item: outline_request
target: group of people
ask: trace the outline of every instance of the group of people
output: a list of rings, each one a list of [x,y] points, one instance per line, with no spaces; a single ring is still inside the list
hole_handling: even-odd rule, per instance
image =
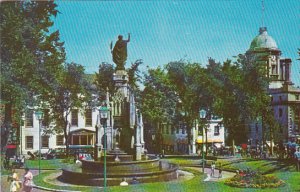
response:
[[[294,156],[296,163],[296,170],[299,171],[300,171],[300,148],[299,146],[296,152],[295,150]]]
[[[23,180],[20,180],[17,173],[13,170],[12,174],[13,175],[8,177],[8,181],[10,182],[10,192],[17,192],[21,190],[23,192],[31,192],[33,187],[32,181],[33,177],[33,175],[29,170],[28,168],[25,168],[25,172],[23,176]]]

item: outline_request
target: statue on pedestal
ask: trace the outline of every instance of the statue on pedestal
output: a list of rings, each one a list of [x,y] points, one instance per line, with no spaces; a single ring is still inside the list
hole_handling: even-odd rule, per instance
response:
[[[116,43],[115,44],[114,48],[112,50],[112,43],[111,41],[111,46],[113,62],[117,65],[116,70],[125,70],[125,63],[127,59],[127,43],[130,42],[130,33],[128,33],[128,38],[127,40],[123,40],[123,36],[121,35],[118,36],[118,39]]]

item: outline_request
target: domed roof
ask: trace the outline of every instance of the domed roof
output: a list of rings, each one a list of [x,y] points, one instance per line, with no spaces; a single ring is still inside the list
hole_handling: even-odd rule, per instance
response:
[[[268,35],[266,27],[261,27],[259,31],[260,34],[253,39],[251,43],[249,51],[250,50],[254,50],[262,48],[274,49],[278,49],[277,45],[275,41],[272,37]]]

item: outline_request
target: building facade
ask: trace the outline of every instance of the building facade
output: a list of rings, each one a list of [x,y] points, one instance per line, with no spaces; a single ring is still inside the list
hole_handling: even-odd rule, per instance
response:
[[[170,125],[165,123],[159,125],[160,129],[160,137],[157,133],[152,135],[152,143],[155,144],[151,147],[156,147],[155,143],[159,143],[161,145],[161,149],[166,153],[173,154],[195,154],[199,153],[202,149],[203,144],[204,150],[209,149],[214,149],[219,148],[223,145],[225,145],[225,129],[222,123],[222,119],[216,116],[212,116],[207,119],[207,123],[205,127],[201,127],[197,120],[195,120],[194,124],[191,130],[191,145],[189,146],[187,131],[186,125],[182,122],[180,122],[175,126]]]
[[[291,80],[291,70],[292,60],[289,58],[285,58],[281,56],[281,51],[277,46],[275,41],[267,32],[267,27],[261,27],[257,36],[252,40],[249,50],[245,53],[250,62],[259,62],[267,68],[268,76],[271,80],[269,84],[268,91],[270,95],[271,104],[274,116],[279,125],[279,130],[275,130],[273,137],[275,143],[284,143],[297,141],[299,139],[300,129],[300,87],[295,87]],[[248,134],[248,141],[252,146],[257,145],[262,145],[264,139],[266,145],[270,145],[271,137],[264,129],[263,118],[250,124]]]
[[[20,146],[20,154],[27,154],[28,151],[33,152],[38,151],[41,147],[41,153],[46,153],[50,149],[61,148],[65,148],[65,141],[63,133],[59,134],[51,132],[50,128],[54,126],[51,122],[49,126],[45,126],[44,120],[47,119],[47,112],[44,112],[44,116],[41,122],[38,120],[34,109],[28,108],[24,116],[24,124],[20,128],[20,135],[21,139]],[[96,133],[96,127],[99,121],[98,118],[99,113],[96,107],[92,109],[76,109],[72,110],[68,118],[69,124],[69,130],[70,147],[92,147],[95,145]]]

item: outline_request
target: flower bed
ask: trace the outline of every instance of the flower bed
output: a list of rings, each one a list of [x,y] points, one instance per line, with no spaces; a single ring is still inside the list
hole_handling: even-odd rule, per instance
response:
[[[249,171],[243,172],[237,172],[237,174],[232,178],[226,181],[225,182],[226,185],[243,188],[275,188],[281,186],[285,184],[285,182],[274,176],[272,176],[262,175],[261,173],[253,172]]]

